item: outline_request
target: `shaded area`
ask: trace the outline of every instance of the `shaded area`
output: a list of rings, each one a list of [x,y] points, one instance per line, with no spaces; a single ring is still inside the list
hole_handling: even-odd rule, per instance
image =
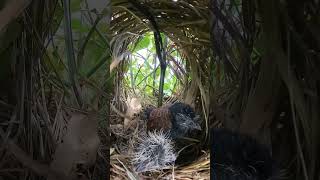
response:
[[[92,1],[35,1],[23,0],[21,1],[1,1],[0,36],[0,82],[2,86],[0,90],[0,141],[1,145],[0,152],[0,179],[97,179],[108,176],[109,139],[107,135],[108,119],[108,99],[106,95],[111,88],[108,83],[109,72],[100,67],[108,67],[111,62],[106,60],[111,56],[105,28],[110,20],[110,5],[107,1],[103,4]],[[93,43],[98,36],[100,38],[99,45]],[[80,9],[87,9],[81,12]]]

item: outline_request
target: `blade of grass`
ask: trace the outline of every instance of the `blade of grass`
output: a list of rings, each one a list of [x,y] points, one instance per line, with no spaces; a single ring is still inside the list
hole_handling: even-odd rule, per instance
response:
[[[68,64],[69,69],[68,73],[70,81],[71,82],[73,91],[76,98],[76,100],[79,106],[82,107],[83,104],[80,92],[79,91],[79,85],[76,77],[77,71],[76,63],[75,58],[74,51],[72,34],[71,23],[70,1],[71,0],[65,0],[63,1],[64,13],[64,30],[66,47]]]

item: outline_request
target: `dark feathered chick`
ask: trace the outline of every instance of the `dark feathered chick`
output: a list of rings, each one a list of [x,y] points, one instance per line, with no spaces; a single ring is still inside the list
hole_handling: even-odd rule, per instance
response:
[[[229,130],[223,129],[211,129],[211,158],[210,162],[211,166],[211,179],[230,180],[271,180],[275,177],[276,171],[271,155],[269,151],[265,146],[260,144],[254,139],[248,136],[233,132]]]
[[[162,107],[158,108],[147,108],[145,111],[147,122],[147,130],[149,131],[158,130],[162,130],[169,133],[170,137],[174,139],[179,138],[185,136],[189,132],[196,129],[201,130],[199,122],[199,117],[194,111],[190,105],[183,103],[180,102],[169,105],[166,105]]]

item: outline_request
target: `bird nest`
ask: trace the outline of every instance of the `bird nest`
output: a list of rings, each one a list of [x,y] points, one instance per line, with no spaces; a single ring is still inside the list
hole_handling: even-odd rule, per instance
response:
[[[111,47],[113,54],[113,62],[114,64],[124,58],[129,48],[129,44],[136,44],[142,36],[149,31],[162,32],[172,41],[183,58],[190,63],[190,72],[196,80],[189,86],[187,96],[192,100],[195,96],[195,91],[199,88],[203,94],[204,85],[198,79],[202,77],[207,77],[206,70],[203,70],[207,63],[199,63],[202,62],[207,62],[210,49],[210,41],[208,24],[209,12],[208,6],[209,0],[197,1],[188,0],[184,1],[171,1],[173,0],[155,1],[144,0],[140,1],[122,0],[120,1],[112,1],[113,12],[110,29],[112,39],[111,43]],[[132,164],[135,145],[139,143],[139,138],[146,130],[146,124],[139,115],[135,116],[140,110],[136,107],[144,107],[149,104],[157,104],[152,100],[143,98],[144,102],[140,102],[140,106],[134,103],[130,100],[119,100],[119,97],[122,92],[114,95],[117,99],[113,107],[112,116],[110,120],[111,136],[110,163],[111,179],[210,179],[209,156],[209,151],[198,144],[196,148],[191,147],[196,142],[182,143],[186,148],[179,153],[178,159],[189,159],[193,156],[187,163],[176,163],[174,167],[170,167],[164,170],[154,172],[136,173]],[[124,71],[124,66],[119,65],[116,70],[119,72]],[[129,61],[122,61],[123,64]],[[121,80],[117,80],[119,85]],[[130,108],[130,104],[135,108]],[[155,44],[160,43],[156,40]],[[122,89],[122,86],[117,89]],[[205,138],[206,135],[201,136]],[[202,134],[205,134],[204,130]],[[184,154],[183,152],[189,152]]]
[[[201,149],[193,152],[193,160],[186,163],[167,167],[166,169],[149,171],[141,173],[136,172],[134,165],[133,167],[134,155],[134,149],[141,141],[140,137],[144,136],[146,131],[146,124],[142,112],[142,108],[141,104],[146,104],[143,102],[139,102],[131,103],[137,100],[127,100],[127,103],[123,103],[117,107],[126,107],[124,108],[113,111],[111,122],[110,121],[111,137],[110,162],[110,174],[111,179],[119,180],[120,179],[179,179],[183,180],[190,179],[210,179],[210,159],[208,150]],[[181,152],[178,157],[181,159],[189,159]],[[112,108],[116,109],[116,107]]]
[[[165,179],[188,180],[196,179],[203,180],[210,180],[210,158],[207,152],[196,161],[188,165],[184,166],[176,166],[164,171],[154,172],[142,174],[136,174],[133,170],[131,165],[131,161],[129,157],[123,154],[118,154],[113,151],[110,157],[111,173],[111,179],[117,180],[128,179]]]

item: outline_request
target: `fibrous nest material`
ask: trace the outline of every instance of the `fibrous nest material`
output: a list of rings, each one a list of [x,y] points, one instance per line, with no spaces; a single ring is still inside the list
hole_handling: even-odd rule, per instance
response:
[[[112,44],[114,60],[121,59],[128,51],[131,44],[135,45],[146,32],[158,30],[163,33],[173,42],[175,47],[183,59],[190,63],[191,70],[184,69],[176,71],[180,78],[183,87],[186,87],[185,93],[181,92],[187,97],[179,98],[191,103],[195,98],[199,89],[203,97],[209,97],[204,90],[206,84],[201,82],[200,78],[207,79],[210,75],[206,68],[209,60],[210,48],[210,41],[208,21],[209,15],[209,11],[208,7],[209,1],[195,1],[191,0],[183,1],[174,1],[170,0],[160,1],[135,1],[144,7],[140,8],[129,1],[125,0],[123,1],[113,1],[113,16],[110,29],[112,38]],[[178,173],[187,166],[175,166],[173,175],[175,179],[209,179],[209,166],[208,153],[204,152],[201,154],[200,146],[197,152],[193,151],[195,157],[202,155],[204,156],[202,160],[197,160],[191,163],[186,172]],[[128,172],[133,173],[130,156],[122,152],[118,155],[127,157],[122,159],[123,165],[119,161],[115,159],[114,163],[120,166],[120,168],[113,166],[113,170],[124,177],[128,177]],[[172,174],[171,169],[164,172],[152,173],[151,179],[161,179]],[[133,138],[141,129],[137,128],[133,134],[122,133]],[[156,21],[158,28],[154,28],[150,20],[153,19]],[[145,15],[144,11],[149,11],[153,17]],[[186,79],[191,75],[194,81],[190,82]],[[178,115],[177,117],[180,121],[186,118]],[[204,106],[208,105],[206,98],[204,98]],[[141,173],[137,176],[145,178]],[[172,126],[168,122],[167,127]],[[126,63],[122,63],[125,67]],[[207,132],[204,128],[203,132]],[[124,168],[124,170],[119,169]]]

